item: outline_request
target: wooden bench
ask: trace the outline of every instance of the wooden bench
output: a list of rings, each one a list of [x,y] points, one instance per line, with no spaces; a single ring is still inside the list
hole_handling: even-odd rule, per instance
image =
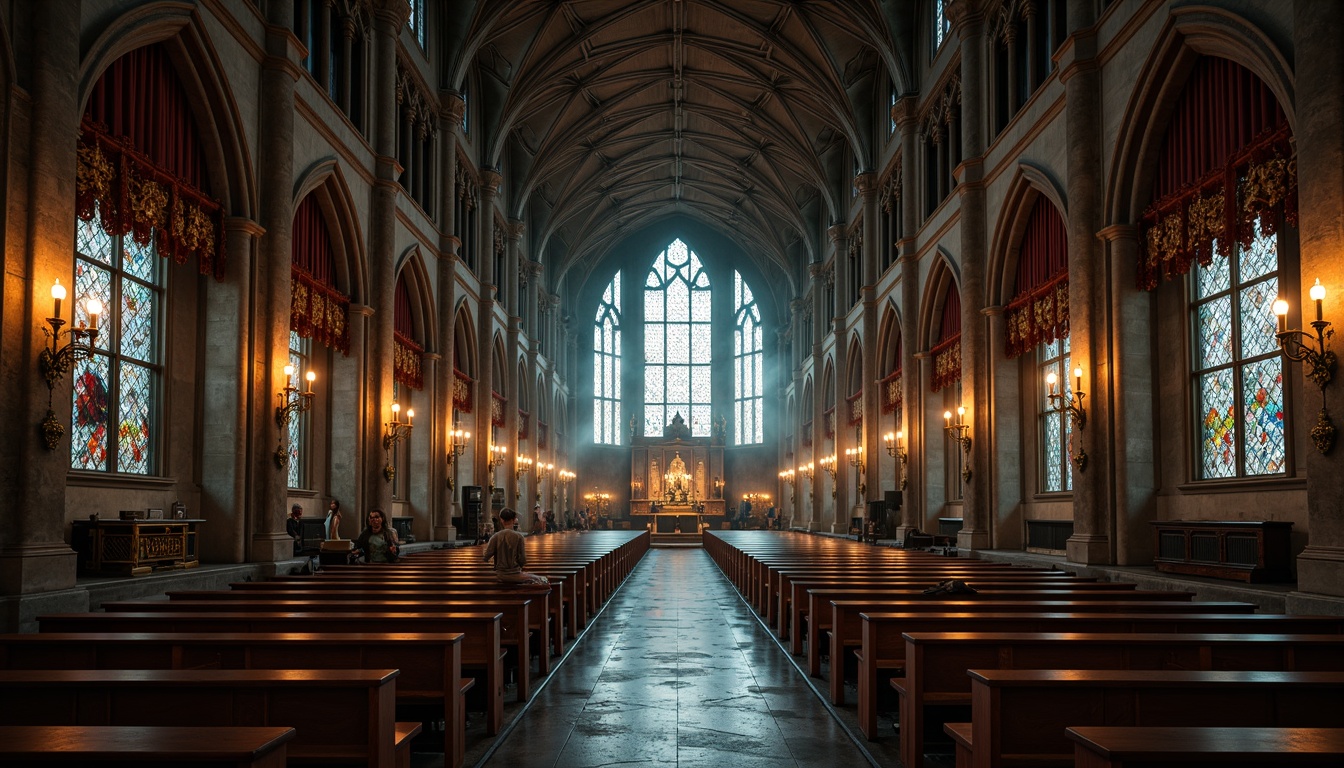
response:
[[[288,759],[331,765],[363,765],[372,768],[409,764],[409,741],[420,729],[420,723],[395,723],[395,669],[376,670],[0,670],[0,725],[278,726],[295,728],[295,736],[288,744]]]
[[[902,633],[925,632],[989,632],[1169,633],[1304,634],[1336,634],[1344,632],[1344,617],[1314,616],[1195,614],[966,613],[952,614],[890,613],[861,613],[862,624],[858,684],[858,717],[860,730],[870,739],[876,738],[877,718],[877,685],[880,675],[885,682],[892,671],[903,669],[906,644]]]
[[[882,611],[907,614],[924,613],[942,616],[982,613],[1013,614],[1068,613],[1074,615],[1115,614],[1225,614],[1229,616],[1254,614],[1255,604],[1234,602],[1198,603],[1170,601],[1108,600],[1089,595],[1077,599],[1002,601],[980,601],[977,595],[967,595],[967,600],[919,600],[899,601],[888,598],[872,601],[831,601],[830,652],[830,673],[828,677],[832,702],[838,706],[844,703],[844,659],[847,652],[862,645],[862,615]],[[817,642],[808,648],[809,672],[815,666],[820,673],[819,653],[821,644]]]
[[[268,614],[228,613],[127,612],[111,613],[58,614],[38,617],[41,633],[136,632],[193,633],[305,633],[316,634],[361,632],[386,633],[462,634],[461,663],[464,672],[483,677],[486,697],[486,732],[492,736],[498,733],[503,720],[503,655],[500,640],[500,614],[496,612],[425,614],[389,613],[302,613]]]
[[[972,713],[969,749],[972,768],[1019,766],[1073,766],[1075,749],[1065,730],[1070,727],[1123,724],[1134,726],[1302,727],[1341,728],[1344,724],[1344,672],[1318,672],[1131,670],[972,670]]]
[[[966,669],[1144,669],[1211,670],[1344,671],[1344,635],[1082,633],[1035,633],[905,632],[904,677],[889,680],[900,696],[899,715],[901,761],[908,768],[921,768],[926,728],[938,724],[938,707],[971,706],[971,682]]]
[[[286,743],[295,736],[295,729],[288,727],[247,727],[57,726],[0,726],[0,762],[8,768],[38,768],[43,766],[138,765],[166,764],[175,768],[285,768],[287,759]]]
[[[1173,768],[1194,765],[1235,766],[1239,768],[1279,768],[1283,766],[1344,766],[1344,728],[1312,728],[1130,727],[1087,726],[1066,729],[1066,735],[1075,744],[1074,765],[1078,768]]]
[[[460,767],[465,753],[465,694],[474,684],[474,678],[463,678],[461,670],[462,634],[242,633],[46,633],[0,635],[0,669],[400,669],[396,690],[398,703],[436,706],[445,723],[444,744],[445,764]]]
[[[380,600],[369,601],[293,600],[277,596],[231,601],[211,600],[129,601],[104,603],[103,607],[108,613],[153,612],[176,613],[246,613],[256,615],[306,613],[328,613],[421,614],[428,610],[441,610],[451,613],[500,612],[500,640],[502,647],[514,649],[516,655],[517,701],[527,701],[531,692],[531,669],[529,631],[529,599],[508,600],[504,599],[458,600],[437,602]],[[543,674],[549,673],[549,656],[543,652],[539,654],[539,665]]]

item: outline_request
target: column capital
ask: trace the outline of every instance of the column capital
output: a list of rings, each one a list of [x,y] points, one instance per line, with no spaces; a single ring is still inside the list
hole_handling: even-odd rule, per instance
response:
[[[855,176],[853,180],[854,185],[858,190],[861,196],[866,202],[875,198],[879,190],[879,185],[877,175],[874,171],[865,171]]]
[[[515,242],[521,239],[525,230],[525,222],[519,219],[508,219],[506,227],[506,233],[508,238],[511,242]]]
[[[385,23],[389,22],[395,25],[394,29],[398,29],[408,23],[410,11],[410,4],[405,0],[368,0],[375,19]]]
[[[485,168],[480,170],[480,184],[483,193],[492,199],[497,195],[501,187],[503,181],[502,176],[497,169],[491,168]]]
[[[891,108],[892,117],[896,122],[899,130],[903,133],[917,128],[919,121],[918,107],[919,103],[918,97],[914,95],[908,95],[900,98]]]
[[[982,24],[984,20],[984,15],[980,0],[951,0],[944,6],[944,12],[953,30],[957,34],[959,39],[964,41],[968,35],[974,31],[974,26]]]
[[[451,126],[460,125],[465,115],[466,104],[462,94],[456,91],[446,90],[440,92],[441,117]]]
[[[846,224],[837,224],[830,226],[827,230],[827,234],[832,243],[836,244],[838,249],[840,243],[845,239],[848,228]]]
[[[1139,236],[1139,229],[1137,225],[1125,224],[1116,224],[1104,228],[1097,233],[1096,237],[1104,242],[1112,242],[1129,240],[1138,242]]]

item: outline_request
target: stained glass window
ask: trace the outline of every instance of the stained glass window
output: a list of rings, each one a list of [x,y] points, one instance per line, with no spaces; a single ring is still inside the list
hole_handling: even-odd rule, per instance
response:
[[[307,465],[307,440],[309,417],[308,412],[294,415],[287,424],[287,441],[289,458],[288,469],[288,486],[292,488],[303,488]],[[290,387],[301,388],[306,387],[304,376],[309,369],[308,356],[310,340],[300,336],[296,331],[291,331],[289,342],[289,364],[294,368],[289,383]]]
[[[1282,361],[1275,336],[1276,320],[1271,307],[1279,291],[1278,237],[1261,233],[1257,222],[1253,242],[1230,257],[1215,256],[1210,267],[1194,266],[1191,311],[1193,342],[1192,381],[1197,422],[1199,479],[1214,479],[1279,474],[1286,471],[1286,447]]]
[[[739,272],[734,271],[735,336],[734,357],[735,382],[734,399],[734,432],[736,445],[763,443],[763,344],[760,310],[748,285]]]
[[[933,25],[933,51],[935,55],[949,36],[950,28],[950,22],[946,15],[946,0],[935,0],[934,4]]]
[[[605,290],[595,318],[594,337],[594,443],[619,445],[621,441],[620,406],[621,391],[620,384],[621,367],[620,362],[621,328],[621,273],[617,272]]]
[[[425,0],[410,0],[410,10],[408,18],[408,26],[412,31],[421,49],[426,49],[427,29],[425,10]]]
[[[693,436],[709,436],[711,429],[711,403],[710,382],[711,348],[710,340],[711,290],[709,278],[698,256],[681,239],[676,239],[656,259],[645,280],[645,387],[644,434],[657,435],[679,413],[690,428]]]
[[[101,301],[104,308],[91,356],[73,365],[71,468],[75,469],[145,475],[158,471],[158,397],[162,375],[161,321],[163,298],[161,262],[153,246],[141,246],[128,238],[110,235],[94,221],[77,221],[73,320],[76,325],[90,322],[84,302],[93,297]]]
[[[1074,379],[1070,363],[1070,344],[1068,336],[1039,347],[1039,360],[1037,377],[1040,430],[1039,456],[1041,492],[1063,492],[1072,490],[1072,477],[1069,458],[1072,436],[1072,421],[1051,402],[1046,377],[1053,372],[1057,378],[1056,392],[1062,392],[1065,398],[1071,397]]]

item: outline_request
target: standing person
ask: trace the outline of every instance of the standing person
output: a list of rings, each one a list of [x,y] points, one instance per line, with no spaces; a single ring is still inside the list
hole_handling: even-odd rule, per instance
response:
[[[526,563],[524,536],[516,530],[517,522],[517,514],[513,509],[505,507],[500,513],[499,517],[502,528],[490,537],[483,556],[483,562],[489,563],[493,558],[496,577],[500,582],[514,584],[541,584],[548,583],[548,579],[544,576],[523,571]]]
[[[339,501],[333,498],[330,502],[326,518],[324,522],[324,529],[326,540],[337,540],[340,538],[338,529],[342,518]]]
[[[533,509],[534,519],[533,531],[537,533],[547,533],[547,526],[546,515],[540,504],[536,504]]]
[[[369,511],[366,525],[355,541],[351,554],[352,559],[361,557],[368,563],[390,563],[398,560],[399,542],[395,529],[386,526],[385,516],[381,509],[375,508]]]
[[[291,509],[290,515],[286,522],[286,529],[287,533],[293,541],[293,552],[296,556],[300,554],[302,550],[302,525],[301,520],[303,512],[302,506],[298,504],[294,504]]]

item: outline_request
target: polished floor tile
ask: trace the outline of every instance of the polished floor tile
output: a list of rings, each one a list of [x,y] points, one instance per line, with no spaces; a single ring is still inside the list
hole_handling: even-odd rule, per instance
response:
[[[653,549],[645,557],[636,570],[484,764],[491,767],[582,768],[605,766],[652,766],[758,768],[795,768],[799,766],[861,766],[870,764],[702,550]]]

